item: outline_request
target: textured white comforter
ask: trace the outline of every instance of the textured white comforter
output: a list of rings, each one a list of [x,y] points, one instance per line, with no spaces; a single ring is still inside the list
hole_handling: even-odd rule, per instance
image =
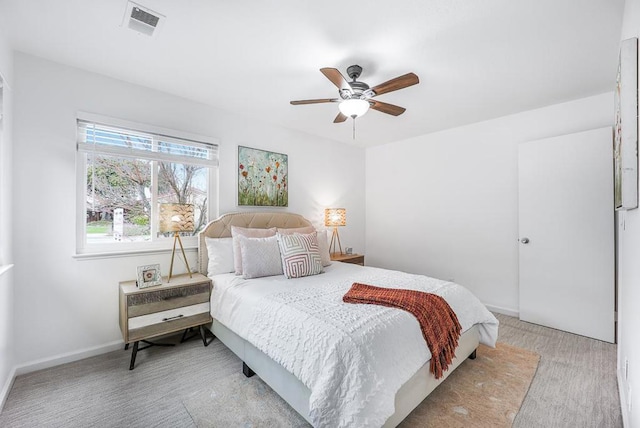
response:
[[[384,287],[420,290],[441,295],[456,313],[463,331],[479,323],[480,342],[495,347],[499,322],[467,289],[456,284],[419,275],[333,262],[324,274],[292,280],[279,276],[247,280],[231,274],[213,276],[212,316],[291,372],[310,389],[310,417],[315,427],[380,427],[394,412],[394,398],[397,391],[431,356],[415,317],[405,311],[375,305],[347,304],[342,302],[342,297],[355,282]]]

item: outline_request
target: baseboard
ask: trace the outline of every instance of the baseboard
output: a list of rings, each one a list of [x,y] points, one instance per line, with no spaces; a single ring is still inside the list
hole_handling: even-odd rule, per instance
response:
[[[5,384],[0,392],[0,412],[3,409],[14,382],[16,375],[16,370],[14,367],[10,372]]]
[[[120,349],[123,349],[124,342],[121,340],[98,346],[84,349],[34,361],[17,366],[14,370],[16,376],[56,366],[67,363],[72,362],[102,354]]]
[[[519,311],[509,309],[491,305],[487,304],[485,305],[490,312],[496,312],[505,315],[514,317],[519,318]]]
[[[629,397],[625,396],[627,395],[623,393],[626,383],[623,379],[622,374],[620,370],[616,370],[617,376],[617,381],[620,401],[622,418],[623,422],[623,427],[630,427],[629,420],[630,415],[627,410],[628,408],[628,401]]]

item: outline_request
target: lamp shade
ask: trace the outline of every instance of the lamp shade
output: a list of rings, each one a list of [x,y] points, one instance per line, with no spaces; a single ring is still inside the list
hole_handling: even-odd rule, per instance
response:
[[[361,99],[347,99],[342,101],[341,101],[338,107],[341,113],[349,117],[359,117],[365,114],[368,110],[370,106],[368,101]]]
[[[160,219],[159,230],[161,233],[174,232],[189,232],[194,230],[194,208],[192,204],[160,204]]]
[[[326,208],[325,211],[325,226],[329,226],[333,227],[340,226],[346,226],[346,209],[342,208]]]

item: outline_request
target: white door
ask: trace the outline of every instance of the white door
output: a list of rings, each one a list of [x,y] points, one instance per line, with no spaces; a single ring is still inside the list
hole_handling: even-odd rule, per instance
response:
[[[611,127],[519,144],[519,305],[520,319],[609,342],[614,342],[614,227],[612,133]]]

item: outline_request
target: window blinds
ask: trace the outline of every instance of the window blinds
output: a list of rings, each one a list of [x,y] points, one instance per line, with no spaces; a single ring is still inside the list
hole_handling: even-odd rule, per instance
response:
[[[176,162],[209,166],[218,166],[218,145],[150,132],[142,131],[107,125],[81,119],[77,119],[77,139],[78,151],[105,154],[133,158],[161,161]]]

